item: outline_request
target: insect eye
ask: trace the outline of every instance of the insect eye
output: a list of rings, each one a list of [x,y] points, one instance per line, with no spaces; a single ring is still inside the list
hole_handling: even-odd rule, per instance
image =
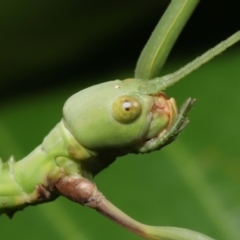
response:
[[[141,113],[141,106],[138,100],[135,98],[131,96],[124,95],[115,99],[112,106],[112,114],[115,119],[119,122],[123,123],[127,123],[131,122],[137,118],[138,118]]]

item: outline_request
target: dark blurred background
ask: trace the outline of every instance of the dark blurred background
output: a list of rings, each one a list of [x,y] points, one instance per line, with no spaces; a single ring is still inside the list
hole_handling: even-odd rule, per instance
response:
[[[62,117],[61,109],[66,99],[74,93],[90,85],[118,78],[122,79],[133,76],[136,62],[143,47],[169,2],[152,0],[146,1],[109,1],[43,0],[28,1],[9,0],[0,2],[0,153],[5,161],[13,153],[17,160],[22,158],[41,142],[43,138]],[[179,106],[189,95],[197,98],[196,104],[190,114],[190,124],[175,142],[160,151],[146,155],[131,155],[121,158],[95,178],[97,185],[110,200],[124,211],[138,220],[147,224],[184,227],[202,232],[220,240],[237,240],[240,235],[239,223],[240,219],[240,176],[239,127],[240,111],[239,107],[240,71],[240,42],[190,75],[167,91],[168,95],[175,97]],[[51,203],[28,208],[18,213],[11,221],[5,216],[0,217],[0,238],[17,240],[28,239],[40,240],[44,239],[99,240],[111,239],[118,240],[139,238],[121,228],[93,211],[73,203],[62,197]],[[240,29],[240,1],[232,1],[202,0],[181,35],[160,75],[174,71]]]
[[[1,51],[0,62],[0,90],[1,102],[20,94],[31,94],[36,91],[69,85],[70,81],[81,82],[91,78],[95,81],[98,75],[108,73],[116,74],[126,69],[133,71],[135,64],[140,52],[163,12],[170,1],[110,1],[106,2],[96,1],[79,1],[73,0],[69,1],[61,0],[56,1],[48,0],[34,1],[24,0],[20,1],[11,0],[0,2],[0,47]],[[239,29],[240,24],[239,17],[240,1],[232,1],[202,0],[183,32],[173,51],[172,57],[188,55],[195,51],[200,52],[214,45]]]

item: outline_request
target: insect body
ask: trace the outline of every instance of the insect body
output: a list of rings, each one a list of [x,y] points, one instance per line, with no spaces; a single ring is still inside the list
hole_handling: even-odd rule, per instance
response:
[[[187,114],[196,100],[189,97],[178,111],[174,98],[168,98],[164,92],[166,88],[170,86],[236,42],[240,40],[240,32],[237,33],[174,73],[161,77],[153,76],[151,80],[147,80],[157,68],[143,72],[136,70],[136,77],[121,81],[117,80],[99,84],[78,92],[67,100],[63,109],[63,118],[45,138],[40,146],[20,161],[15,162],[13,158],[6,162],[0,162],[0,214],[6,213],[10,218],[18,210],[30,205],[34,205],[44,202],[51,201],[61,195],[81,204],[91,207],[124,227],[146,239],[154,239],[211,240],[207,236],[185,229],[166,227],[155,227],[142,224],[132,219],[118,209],[105,198],[92,181],[93,177],[113,162],[117,157],[132,153],[147,153],[160,149],[173,141],[188,123]],[[192,8],[188,15],[183,17],[186,21],[197,2],[193,0],[178,1],[173,1],[174,9],[178,9],[176,15],[187,14],[182,10]],[[158,58],[162,66],[171,47],[166,52],[157,51]],[[147,70],[152,69],[152,62],[155,63],[155,55],[145,63]],[[172,36],[167,37],[170,31],[166,31],[163,39],[169,38],[172,47],[174,41]],[[174,30],[178,34],[182,27],[183,23],[179,28]],[[177,22],[175,17],[172,22]],[[143,56],[147,53],[143,51]]]
[[[52,200],[56,198],[58,194],[55,188],[56,183],[65,176],[77,175],[90,179],[100,171],[106,167],[118,157],[129,153],[148,152],[161,147],[167,142],[162,140],[165,132],[171,129],[177,115],[177,108],[174,99],[168,99],[166,95],[161,92],[157,95],[144,94],[139,92],[139,88],[143,85],[141,80],[130,79],[123,81],[116,80],[93,86],[78,93],[72,96],[66,103],[63,110],[64,114],[63,118],[49,134],[45,138],[40,146],[22,160],[17,162],[12,158],[6,163],[1,162],[0,203],[0,211],[12,215],[16,209],[29,205]],[[182,121],[176,128],[178,130],[186,122]],[[86,129],[100,129],[91,133]],[[88,95],[94,95],[94,98],[87,98]]]

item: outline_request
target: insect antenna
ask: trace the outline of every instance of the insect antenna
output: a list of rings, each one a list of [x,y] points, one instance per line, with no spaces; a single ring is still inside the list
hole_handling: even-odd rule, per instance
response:
[[[143,93],[148,94],[156,94],[164,90],[168,87],[172,85],[201,66],[202,65],[221,53],[234,44],[240,40],[240,31],[238,31],[224,41],[220,43],[213,48],[209,50],[202,55],[198,57],[194,60],[186,65],[175,72],[170,74],[147,81],[143,81],[141,86],[139,90]]]

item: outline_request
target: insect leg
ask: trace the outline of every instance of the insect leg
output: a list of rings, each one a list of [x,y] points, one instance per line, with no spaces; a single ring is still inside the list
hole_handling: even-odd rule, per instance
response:
[[[68,176],[61,179],[56,185],[57,190],[63,195],[73,201],[89,207],[94,209],[100,213],[123,227],[144,238],[150,240],[193,240],[213,240],[213,239],[197,232],[191,231],[191,230],[172,227],[163,227],[151,226],[143,224],[133,219],[119,209],[104,197],[102,193],[99,191],[94,183],[87,179],[79,176]]]
[[[150,38],[144,48],[138,60],[137,65],[135,71],[135,78],[140,79],[151,79],[157,77],[169,54],[174,44],[186,23],[200,0],[172,0],[169,6],[165,12],[157,25],[154,30]]]

